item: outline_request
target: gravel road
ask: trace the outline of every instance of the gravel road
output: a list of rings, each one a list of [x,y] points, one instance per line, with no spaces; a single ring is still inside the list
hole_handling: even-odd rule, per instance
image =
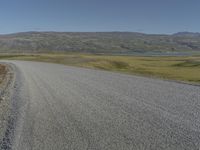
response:
[[[19,61],[8,61],[6,62],[12,64],[16,75],[13,96],[14,105],[13,105],[16,115],[14,134],[12,138],[12,149],[17,150],[113,150],[199,150],[200,146],[200,86],[191,85],[142,77],[121,74],[80,68],[70,67],[62,65],[47,63]]]

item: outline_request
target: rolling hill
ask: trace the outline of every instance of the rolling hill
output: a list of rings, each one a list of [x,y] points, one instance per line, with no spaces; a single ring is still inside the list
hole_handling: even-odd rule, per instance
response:
[[[131,32],[22,32],[24,33],[19,33],[3,35],[0,35],[0,53],[32,53],[55,52],[77,52],[100,53],[133,54],[167,54],[171,55],[176,54],[200,54],[200,33],[181,32],[171,35],[159,35],[147,34]]]

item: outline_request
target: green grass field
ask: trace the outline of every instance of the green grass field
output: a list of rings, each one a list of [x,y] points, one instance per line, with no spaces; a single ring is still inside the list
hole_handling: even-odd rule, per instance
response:
[[[37,61],[57,63],[62,64],[74,66],[90,68],[99,69],[118,72],[148,76],[181,81],[189,82],[200,83],[200,56],[190,56],[168,57],[164,56],[154,57],[118,56],[99,55],[85,54],[34,54],[32,55],[29,54],[25,55],[0,55],[0,59],[9,59],[22,60]]]

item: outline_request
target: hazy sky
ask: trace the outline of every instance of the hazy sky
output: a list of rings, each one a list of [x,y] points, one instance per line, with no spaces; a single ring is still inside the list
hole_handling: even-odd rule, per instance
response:
[[[129,31],[151,33],[172,33],[180,31],[187,31],[200,32],[200,0],[0,0],[0,34],[8,33],[26,31]]]

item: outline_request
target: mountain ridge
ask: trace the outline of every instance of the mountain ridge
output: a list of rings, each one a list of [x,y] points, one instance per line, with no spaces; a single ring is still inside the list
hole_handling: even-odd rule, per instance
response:
[[[8,34],[0,35],[0,53],[11,53],[15,52],[22,53],[28,53],[51,52],[78,52],[101,53],[120,53],[124,54],[139,53],[158,52],[162,53],[187,52],[200,52],[200,33],[184,32],[179,32],[171,35],[159,34],[148,34],[136,32],[61,32],[47,31],[43,32],[33,31],[28,32],[23,32]]]

